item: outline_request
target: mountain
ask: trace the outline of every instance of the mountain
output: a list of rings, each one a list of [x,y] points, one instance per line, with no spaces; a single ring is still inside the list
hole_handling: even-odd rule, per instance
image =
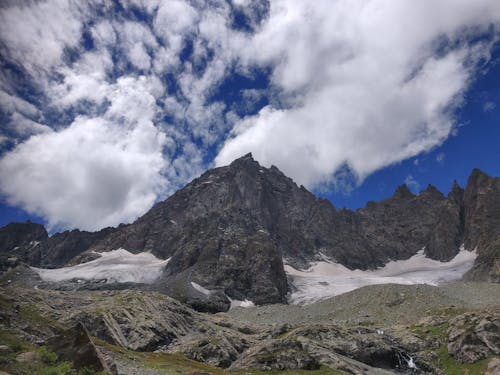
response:
[[[398,187],[393,196],[380,202],[369,202],[365,208],[352,211],[345,209],[337,210],[328,200],[317,198],[302,186],[298,186],[275,167],[263,168],[248,154],[225,167],[209,170],[131,224],[107,229],[94,233],[75,231],[57,234],[43,240],[23,258],[32,265],[58,267],[68,263],[75,264],[97,258],[97,253],[122,248],[132,253],[150,252],[159,259],[170,259],[161,276],[151,288],[172,296],[202,311],[218,311],[228,309],[231,300],[252,301],[257,304],[284,303],[292,286],[286,276],[285,265],[298,269],[307,268],[312,262],[328,260],[350,269],[371,270],[393,261],[411,258],[423,249],[427,258],[444,262],[452,259],[458,254],[462,245],[469,250],[477,249],[478,256],[473,268],[465,276],[471,280],[500,281],[500,179],[491,177],[476,169],[472,173],[464,190],[455,183],[447,197],[430,185],[418,195],[413,195],[406,185]],[[2,249],[12,246],[13,236],[8,235],[0,244]],[[25,247],[27,240],[21,236],[19,241]],[[11,233],[6,226],[2,231]]]

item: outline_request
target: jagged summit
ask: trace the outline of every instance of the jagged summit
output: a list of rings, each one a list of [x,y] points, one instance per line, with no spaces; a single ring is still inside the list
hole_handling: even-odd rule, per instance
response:
[[[412,193],[406,184],[402,184],[396,188],[393,198],[406,199],[412,198],[416,195]]]
[[[473,171],[465,191],[455,183],[447,198],[431,184],[417,196],[404,185],[398,187],[393,196],[380,202],[372,202],[354,212],[346,209],[337,211],[329,201],[317,198],[304,187],[300,187],[275,167],[264,168],[248,153],[227,166],[209,170],[132,223],[94,233],[82,232],[67,232],[50,237],[30,251],[25,260],[37,266],[61,266],[77,255],[71,262],[76,263],[95,258],[95,253],[123,248],[132,253],[150,252],[159,259],[170,259],[154,288],[177,298],[201,310],[216,311],[227,309],[230,300],[251,300],[258,304],[284,302],[290,287],[285,270],[285,264],[298,269],[307,268],[312,262],[328,258],[350,269],[375,269],[390,261],[408,259],[424,248],[427,257],[441,261],[449,261],[458,253],[462,243],[468,249],[478,248],[480,262],[471,273],[471,277],[493,280],[499,276],[498,256],[491,253],[490,245],[500,237],[500,179],[494,179],[477,170]]]

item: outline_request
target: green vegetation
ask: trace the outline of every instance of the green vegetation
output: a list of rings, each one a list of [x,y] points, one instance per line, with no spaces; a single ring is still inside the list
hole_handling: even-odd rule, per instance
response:
[[[56,363],[58,358],[57,354],[53,352],[48,350],[44,345],[37,350],[38,357],[41,361],[47,364],[52,365]]]
[[[24,340],[13,330],[4,330],[0,329],[0,345],[6,345],[11,349],[0,352],[0,371],[18,375],[30,375],[34,374],[47,375],[111,375],[107,372],[97,372],[88,368],[83,368],[79,370],[74,369],[71,362],[63,361],[58,361],[58,355],[43,346],[37,349],[30,343]],[[32,360],[20,361],[18,357],[19,355],[32,353]]]
[[[12,352],[16,353],[17,352],[28,351],[33,349],[33,346],[29,343],[21,339],[17,336],[15,331],[11,330],[4,330],[0,329],[0,345],[6,345],[11,348]]]
[[[463,364],[459,363],[450,355],[449,355],[446,347],[447,346],[443,345],[435,352],[438,356],[434,363],[435,365],[444,371],[445,374],[454,375],[482,375],[485,371],[490,360],[495,357],[490,357],[474,363],[472,364]]]
[[[60,323],[56,321],[41,315],[36,309],[35,307],[28,304],[20,304],[18,310],[19,318],[23,321],[35,327],[45,328],[49,328],[55,331],[59,331],[63,329]]]
[[[72,368],[72,364],[69,362],[64,361],[56,365],[42,369],[40,372],[41,375],[78,375],[78,372],[76,370]]]
[[[440,340],[444,340],[446,335],[447,330],[449,326],[448,322],[433,326],[416,326],[412,328],[413,332],[422,337],[427,338],[435,338]]]
[[[438,348],[430,351],[437,357],[432,363],[447,375],[482,375],[485,371],[490,360],[498,356],[495,356],[487,358],[472,364],[463,364],[456,361],[448,352],[446,345],[446,335],[449,325],[448,322],[433,326],[416,326],[412,329],[414,333],[424,338],[432,338],[438,340],[439,344]],[[447,310],[446,312],[451,316],[455,315],[456,311]]]

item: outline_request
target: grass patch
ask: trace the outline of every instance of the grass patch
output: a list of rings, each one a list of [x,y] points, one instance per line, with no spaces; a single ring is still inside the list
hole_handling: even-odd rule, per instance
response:
[[[447,330],[448,330],[449,325],[448,322],[433,326],[414,326],[412,329],[413,332],[420,336],[424,338],[436,338],[442,341],[445,339]]]
[[[34,348],[33,345],[28,342],[23,340],[18,337],[15,331],[11,330],[0,330],[0,345],[5,345],[9,346],[14,353],[32,350]]]
[[[454,375],[482,375],[485,371],[490,360],[494,358],[500,358],[500,356],[493,356],[476,362],[472,364],[463,364],[459,363],[450,355],[448,353],[447,347],[443,345],[435,352],[438,357],[434,362],[437,367],[443,370],[445,374]]]

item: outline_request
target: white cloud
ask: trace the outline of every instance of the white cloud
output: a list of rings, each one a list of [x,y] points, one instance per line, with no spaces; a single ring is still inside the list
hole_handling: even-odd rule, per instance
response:
[[[179,182],[176,175],[185,171],[169,170],[171,180],[165,179],[168,164],[163,155],[164,148],[169,146],[171,140],[153,124],[157,110],[155,95],[160,96],[163,91],[161,83],[154,77],[120,77],[115,84],[105,86],[106,97],[110,104],[103,116],[99,118],[78,117],[69,127],[57,132],[48,132],[31,138],[0,159],[0,174],[9,178],[0,180],[0,190],[10,203],[45,218],[51,228],[75,227],[91,230],[133,220],[151,207],[158,197],[174,190]]]
[[[416,193],[420,187],[420,185],[416,179],[411,174],[406,177],[404,182],[409,188],[411,190]]]
[[[436,156],[436,160],[439,164],[443,164],[444,163],[445,155],[446,157],[445,153],[442,152],[440,153]]]
[[[10,116],[10,121],[8,125],[10,129],[14,131],[18,135],[23,138],[33,135],[43,133],[47,133],[52,132],[51,128],[45,125],[36,122],[16,112]]]
[[[28,116],[32,117],[36,117],[40,115],[40,111],[32,104],[25,100],[16,96],[12,95],[5,91],[0,90],[0,104],[2,108],[5,112],[10,114],[15,113],[19,113]],[[3,86],[2,89],[6,89]]]
[[[89,230],[96,229],[122,221],[131,221],[154,204],[157,194],[167,187],[160,171],[166,166],[161,152],[166,138],[150,123],[143,123],[133,127],[116,127],[111,123],[96,119],[78,118],[71,126],[61,131],[34,136],[0,160],[0,175],[10,177],[1,179],[0,188],[3,194],[8,197],[8,202],[47,219],[49,227],[76,227]]]
[[[0,16],[0,34],[5,45],[8,49],[10,57],[14,59],[26,68],[34,78],[40,79],[55,67],[60,65],[65,47],[76,45],[81,37],[82,20],[88,12],[87,8],[68,1],[60,0],[40,1],[27,3],[21,2],[1,9]]]
[[[275,164],[299,182],[311,187],[334,179],[334,173],[346,163],[360,181],[375,170],[429,150],[443,142],[454,128],[450,109],[459,105],[474,70],[474,65],[481,57],[488,59],[491,45],[486,43],[472,46],[466,43],[467,37],[486,29],[490,23],[500,22],[500,9],[495,1],[430,1],[404,2],[383,0],[371,1],[318,1],[313,2],[293,1],[276,1],[271,4],[270,17],[252,40],[251,47],[242,52],[245,64],[273,65],[273,82],[280,91],[286,108],[265,107],[258,115],[242,120],[235,128],[216,158],[216,165],[223,165],[249,151],[264,165]],[[436,53],[437,42],[445,39],[458,41],[457,47]]]

